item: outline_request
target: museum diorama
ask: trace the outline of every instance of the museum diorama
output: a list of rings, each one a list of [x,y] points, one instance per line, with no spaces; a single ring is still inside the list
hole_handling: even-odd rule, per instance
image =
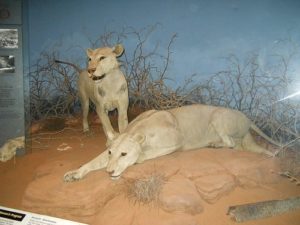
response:
[[[299,1],[291,0],[240,1],[236,0],[222,1],[195,0],[185,1],[151,1],[43,0],[0,0],[0,7],[0,195],[0,224],[47,225],[53,224],[62,225],[88,224],[93,225],[193,225],[228,224],[263,225],[300,225],[300,38]]]

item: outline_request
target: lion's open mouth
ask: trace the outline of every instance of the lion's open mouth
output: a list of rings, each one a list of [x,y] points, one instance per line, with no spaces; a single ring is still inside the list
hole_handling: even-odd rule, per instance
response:
[[[92,80],[97,81],[97,80],[101,80],[101,79],[105,78],[106,74],[104,74],[100,76],[92,75]]]

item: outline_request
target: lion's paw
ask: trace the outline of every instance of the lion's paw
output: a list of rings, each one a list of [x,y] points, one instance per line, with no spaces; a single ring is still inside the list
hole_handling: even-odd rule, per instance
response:
[[[80,180],[82,177],[79,172],[78,170],[73,170],[75,171],[70,171],[65,174],[64,177],[64,181],[67,182],[72,182]]]

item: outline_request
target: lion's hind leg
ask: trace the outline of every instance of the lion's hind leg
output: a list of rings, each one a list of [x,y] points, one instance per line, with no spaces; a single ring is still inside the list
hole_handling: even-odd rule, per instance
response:
[[[221,140],[219,142],[215,142],[211,143],[212,148],[213,147],[220,148],[226,147],[224,148],[235,148],[235,142],[233,138],[227,135],[223,134],[219,134]]]
[[[216,137],[214,141],[211,141],[209,145],[210,147],[221,148],[223,147],[228,148],[234,148],[236,145],[235,140],[230,136],[223,131],[223,130],[217,128],[219,127],[215,125],[217,124],[212,123],[209,125],[208,132],[210,133],[209,137],[210,136]]]
[[[260,146],[256,143],[252,135],[251,135],[249,131],[243,138],[242,141],[242,145],[243,149],[249,151],[259,153],[263,153],[273,157],[277,154],[275,152],[275,154]]]

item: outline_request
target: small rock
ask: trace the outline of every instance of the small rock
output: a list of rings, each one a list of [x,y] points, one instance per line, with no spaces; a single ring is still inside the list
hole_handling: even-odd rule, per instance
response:
[[[162,191],[159,197],[160,202],[163,209],[168,212],[176,212],[174,211],[184,212],[192,215],[200,213],[203,211],[202,201],[199,195],[195,186],[191,181],[186,178],[179,175],[175,175],[168,180],[164,186]]]
[[[195,184],[199,193],[203,200],[204,200],[209,203],[214,203],[220,198],[234,189],[236,185],[235,177],[231,175],[226,173],[220,173],[222,174],[211,175],[195,179]]]

